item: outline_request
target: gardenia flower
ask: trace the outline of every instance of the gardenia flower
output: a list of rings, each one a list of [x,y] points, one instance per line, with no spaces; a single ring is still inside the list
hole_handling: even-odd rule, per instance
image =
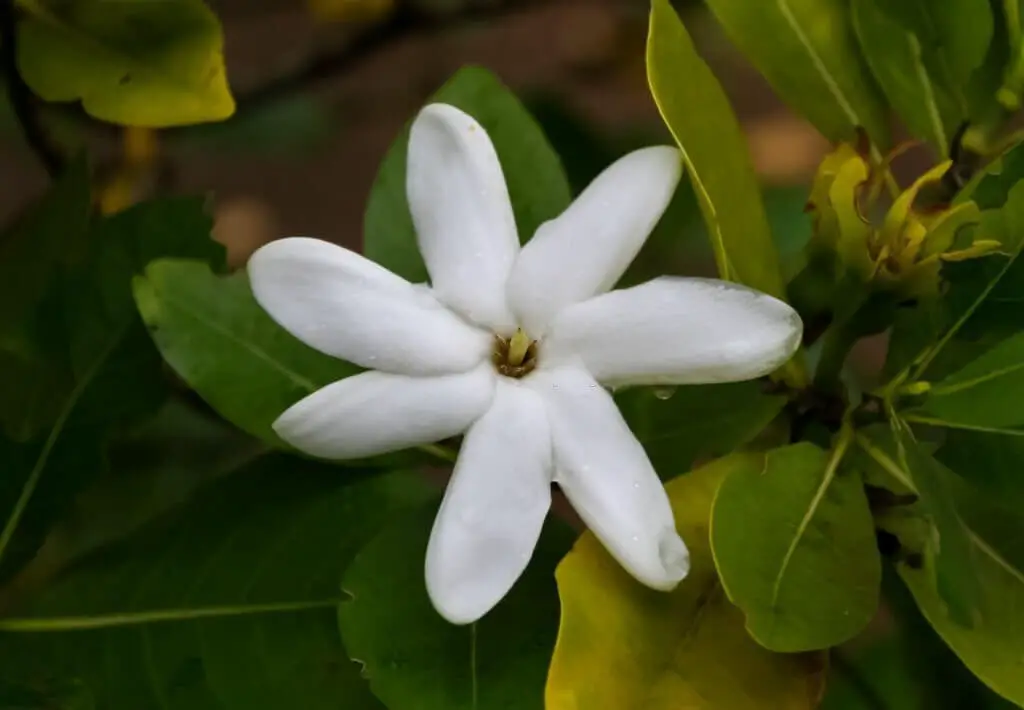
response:
[[[484,129],[471,117],[450,105],[434,104],[423,109],[412,125],[408,148],[407,198],[431,285],[415,285],[352,251],[312,238],[289,238],[270,243],[253,254],[248,268],[255,297],[276,322],[310,347],[371,370],[330,384],[291,406],[273,425],[283,440],[311,455],[335,460],[366,457],[466,434],[433,528],[426,555],[426,588],[437,611],[453,623],[470,623],[485,614],[505,595],[528,565],[551,503],[551,483],[557,483],[575,509],[613,557],[639,581],[657,590],[671,590],[689,572],[688,551],[676,531],[667,495],[641,444],[632,434],[606,387],[647,384],[678,385],[746,380],[771,372],[787,361],[800,343],[801,320],[786,303],[742,286],[710,279],[661,277],[632,288],[611,291],[663,213],[681,176],[681,154],[673,147],[651,147],[628,154],[604,171],[562,215],[542,225],[522,248],[499,159]]]

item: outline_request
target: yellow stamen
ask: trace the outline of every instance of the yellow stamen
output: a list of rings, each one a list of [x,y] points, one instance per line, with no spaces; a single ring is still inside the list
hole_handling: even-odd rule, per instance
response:
[[[521,366],[526,357],[527,352],[532,342],[522,329],[518,329],[509,342],[507,361],[510,366]]]

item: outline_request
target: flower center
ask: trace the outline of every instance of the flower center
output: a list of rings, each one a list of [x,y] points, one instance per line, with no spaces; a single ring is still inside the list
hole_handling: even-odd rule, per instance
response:
[[[506,338],[496,334],[492,358],[498,372],[503,375],[515,378],[520,378],[531,372],[537,365],[537,342],[530,339],[520,328],[511,338]]]

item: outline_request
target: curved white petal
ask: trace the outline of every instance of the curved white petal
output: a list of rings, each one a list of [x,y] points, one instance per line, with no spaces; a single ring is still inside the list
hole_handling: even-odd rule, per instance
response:
[[[667,207],[681,176],[682,166],[680,152],[674,147],[658,146],[635,151],[618,160],[595,179],[562,215],[542,225],[521,252],[512,270],[508,288],[510,304],[519,321],[533,337],[540,337],[553,317],[563,308],[612,288],[630,264]]]
[[[476,621],[501,600],[526,568],[538,539],[551,499],[552,458],[550,433],[542,401],[534,391],[500,378],[491,408],[468,430],[452,477],[436,519],[427,550],[425,570],[428,594],[439,613],[453,623],[462,624]]]
[[[782,301],[740,285],[713,279],[662,277],[628,289],[614,291],[567,308],[555,319],[542,350],[546,366],[556,366],[560,362],[580,362],[598,381],[610,386],[633,384],[689,384],[740,381],[768,374],[784,364],[800,345],[803,325],[798,314]]]
[[[687,549],[676,531],[672,511],[665,491],[642,447],[629,429],[609,394],[582,369],[568,368],[535,372],[526,382],[544,398],[551,429],[557,482],[577,512],[614,558],[638,580],[654,589],[671,590],[689,571],[689,558]]]
[[[308,345],[320,351],[364,367],[406,374],[428,375],[467,371],[483,361],[491,344],[489,335],[470,325],[439,303],[424,287],[413,285],[363,256],[323,240],[297,237],[274,241],[256,251],[247,263],[254,298],[277,323]]]
[[[407,196],[421,251],[438,298],[474,322],[500,331],[511,332],[515,325],[506,303],[504,285],[519,249],[519,243],[514,216],[500,163],[487,133],[473,118],[456,108],[445,104],[430,104],[421,111],[411,127],[407,160]]]
[[[488,364],[470,372],[430,377],[414,377],[370,371],[331,384],[302,399],[283,413],[273,424],[274,431],[287,443],[308,454],[327,459],[349,459],[367,457],[436,441],[462,433],[487,410],[492,399],[496,375]]]

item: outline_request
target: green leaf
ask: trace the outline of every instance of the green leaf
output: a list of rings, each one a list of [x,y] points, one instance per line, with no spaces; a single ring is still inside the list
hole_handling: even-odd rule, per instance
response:
[[[983,210],[1003,208],[1009,198],[1010,192],[1016,184],[1024,178],[1024,141],[1017,141],[981,173],[971,185],[970,191],[960,196],[959,200],[971,199]]]
[[[891,373],[913,364],[911,376],[916,379],[927,376],[931,379],[939,379],[962,367],[1004,339],[1024,329],[1024,311],[1021,307],[1021,290],[1024,285],[1024,261],[1019,259],[1024,237],[1024,183],[1018,183],[1011,191],[1003,207],[984,211],[977,229],[978,238],[998,240],[1003,246],[999,252],[980,258],[944,264],[942,274],[944,286],[941,302],[928,300],[899,320],[894,337],[899,345],[893,356],[899,361],[887,363],[886,370]],[[916,357],[907,353],[918,350]]]
[[[503,170],[511,199],[521,242],[526,243],[542,223],[559,215],[571,202],[570,188],[560,161],[538,125],[514,95],[486,70],[474,66],[460,70],[430,98],[429,102],[444,102],[463,110],[479,122],[491,138]],[[406,158],[408,139],[408,126],[390,148],[380,168],[370,194],[364,221],[364,252],[366,256],[413,282],[423,282],[428,276],[419,252],[406,197]]]
[[[864,127],[874,144],[884,149],[889,143],[887,106],[865,63],[849,22],[848,0],[768,0],[754,4],[739,0],[709,0],[708,5],[731,39],[761,72],[784,101],[809,120],[824,135],[832,141],[853,141],[856,127]]]
[[[689,546],[691,567],[688,576],[669,594],[653,591],[635,580],[608,554],[591,532],[585,533],[555,571],[562,603],[561,627],[548,678],[545,707],[549,710],[580,710],[584,708],[642,708],[646,710],[809,710],[817,706],[823,691],[825,657],[822,653],[778,654],[759,646],[744,630],[742,612],[728,602],[716,573],[708,537],[712,500],[722,479],[748,464],[748,455],[727,456],[666,484],[678,530]]]
[[[937,425],[963,428],[992,429],[1010,428],[1024,425],[1024,407],[1020,406],[1024,398],[1024,334],[1017,334],[1003,341],[964,367],[931,386],[921,407],[912,411],[922,413]]]
[[[651,89],[662,116],[683,152],[687,173],[695,191],[709,232],[720,274],[725,279],[740,282],[774,296],[782,297],[784,292],[777,251],[773,242],[759,188],[738,122],[721,87],[708,67],[698,55],[684,26],[667,0],[653,0],[647,48],[647,72]]]
[[[929,140],[940,155],[944,156],[960,123],[990,108],[969,106],[969,85],[972,74],[984,61],[993,37],[993,16],[989,5],[971,0],[950,0],[941,4],[920,0],[895,4],[877,0],[853,0],[852,7],[854,24],[863,50],[872,71],[899,115],[916,136]],[[995,96],[989,94],[987,104],[995,104]]]
[[[40,199],[21,214],[0,236],[0,335],[5,340],[25,325],[24,321],[44,296],[60,269],[74,263],[82,255],[91,221],[91,190],[89,162],[80,155],[70,163],[60,177]]]
[[[9,465],[5,485],[18,491],[5,509],[11,511],[0,533],[0,559],[4,556],[24,515],[31,520],[57,516],[83,483],[103,470],[102,443],[111,430],[137,422],[143,417],[156,411],[168,391],[160,361],[131,302],[130,282],[133,274],[141,270],[150,258],[162,254],[207,259],[216,263],[223,259],[223,249],[210,238],[211,221],[199,200],[171,200],[140,204],[119,215],[95,222],[87,237],[92,250],[76,270],[67,273],[52,286],[58,309],[55,313],[46,310],[49,337],[63,344],[62,361],[70,370],[73,384],[55,402],[55,416],[36,437],[19,448],[21,452]],[[76,452],[81,449],[80,461],[76,463]]]
[[[961,487],[955,491],[958,507],[967,524],[967,537],[974,557],[979,597],[979,612],[971,626],[963,626],[951,616],[946,602],[936,589],[933,579],[936,572],[931,562],[917,569],[904,563],[898,566],[899,573],[929,623],[972,672],[995,692],[1020,706],[1024,706],[1024,676],[1019,671],[1019,660],[1024,654],[1024,548],[1020,545],[1024,537],[1024,526],[1019,514],[982,501]]]
[[[20,27],[18,64],[22,75],[34,92],[47,101],[81,101],[84,109],[98,119],[127,125],[159,127],[223,120],[233,113],[236,106],[228,88],[222,53],[223,37],[217,18],[201,0],[176,0],[172,2],[146,2],[139,0],[109,3],[88,0],[18,0],[26,19]]]
[[[507,596],[493,610],[472,626],[452,626],[431,607],[426,591],[423,570],[427,542],[437,507],[434,503],[418,513],[388,527],[358,554],[345,574],[342,587],[352,598],[340,606],[338,618],[344,642],[352,657],[362,663],[373,692],[390,710],[401,710],[431,707],[453,710],[483,708],[542,708],[545,675],[554,640],[558,616],[557,594],[551,576],[556,563],[569,548],[572,540],[567,530],[549,523],[528,568]]]
[[[857,442],[879,466],[920,497],[921,507],[930,524],[931,530],[924,541],[925,549],[914,551],[921,553],[933,566],[935,577],[932,581],[950,616],[957,623],[968,627],[975,622],[980,591],[976,573],[976,559],[969,540],[969,532],[965,527],[957,509],[951,481],[952,473],[926,451],[903,422],[895,422],[896,429],[886,437],[880,436],[878,431],[863,431]]]
[[[428,495],[420,478],[410,474],[339,477],[331,467],[275,454],[262,459],[218,483],[172,517],[148,526],[146,533],[87,561],[52,587],[21,616],[0,620],[0,676],[11,682],[32,678],[44,685],[74,681],[85,687],[97,706],[112,710],[156,707],[187,710],[326,708],[379,709],[338,638],[335,615],[341,596],[337,580],[349,560],[393,515],[422,503]]]
[[[928,141],[939,155],[945,155],[949,148],[951,140],[959,125],[965,118],[963,105],[958,101],[950,86],[939,76],[934,75],[925,64],[926,49],[920,37],[892,18],[885,8],[889,4],[876,0],[852,0],[853,23],[862,48],[871,69],[897,113],[915,136]]]
[[[260,308],[253,297],[245,274],[240,272],[223,278],[214,274],[203,263],[178,260],[154,261],[134,283],[135,302],[161,353],[174,370],[225,418],[261,439],[276,444],[281,443],[270,426],[287,407],[321,387],[358,371],[356,367],[313,350],[282,329]]]
[[[790,652],[829,648],[852,638],[866,626],[877,610],[881,571],[871,515],[859,474],[839,468],[846,446],[841,442],[832,454],[806,442],[738,459],[719,489],[712,511],[711,542],[718,570],[729,599],[744,611],[748,630],[759,643],[773,651]]]
[[[773,421],[787,401],[786,397],[766,394],[758,381],[750,382],[689,386],[674,388],[628,388],[616,394],[615,399],[631,429],[643,445],[655,468],[664,479],[690,469],[696,460],[724,455],[751,441]]]
[[[1010,505],[1024,506],[1024,482],[1020,473],[1024,468],[1024,430],[1018,429],[991,432],[985,431],[952,428],[946,429],[942,445],[936,454],[938,459],[962,478],[996,500],[1001,500]]]

